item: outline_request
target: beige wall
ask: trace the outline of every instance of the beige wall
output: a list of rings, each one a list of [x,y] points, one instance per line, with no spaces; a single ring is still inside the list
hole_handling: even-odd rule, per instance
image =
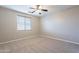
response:
[[[41,29],[42,32],[40,33],[45,34],[52,35],[53,36],[63,38],[65,40],[73,41],[74,42],[78,42],[79,44],[79,6],[78,6],[76,7],[75,7],[62,11],[55,14],[51,13],[53,12],[50,13],[46,16],[42,17],[41,22],[42,31]]]
[[[0,42],[7,42],[8,41],[17,39],[26,37],[34,35],[38,35],[39,34],[39,30],[40,22],[39,17],[31,16],[17,12],[4,8],[0,7]],[[18,15],[22,15],[26,16],[31,17],[32,25],[32,31],[18,31],[16,30],[17,26],[16,20],[17,22],[16,16]]]

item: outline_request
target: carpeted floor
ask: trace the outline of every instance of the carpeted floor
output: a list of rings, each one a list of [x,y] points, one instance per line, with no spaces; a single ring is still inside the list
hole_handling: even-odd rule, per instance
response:
[[[0,52],[6,53],[4,52],[11,53],[78,53],[79,51],[79,45],[73,44],[74,43],[69,43],[57,40],[53,39],[50,39],[41,37],[39,38],[30,39],[20,40],[16,42],[13,42],[5,44],[1,44],[0,47]]]

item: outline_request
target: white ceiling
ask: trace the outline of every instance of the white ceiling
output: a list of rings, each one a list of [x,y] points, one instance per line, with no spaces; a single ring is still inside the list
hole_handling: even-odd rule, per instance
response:
[[[29,13],[27,12],[32,11],[34,10],[29,8],[33,6],[31,5],[4,5],[2,6],[13,10],[14,10],[25,13],[36,16],[41,16],[48,14],[46,13],[53,12],[53,13],[58,12],[64,10],[68,8],[74,7],[74,5],[41,5],[42,7],[43,8],[48,10],[48,12],[42,12],[42,14],[40,15],[38,10],[37,12],[36,12],[32,14],[33,13]]]

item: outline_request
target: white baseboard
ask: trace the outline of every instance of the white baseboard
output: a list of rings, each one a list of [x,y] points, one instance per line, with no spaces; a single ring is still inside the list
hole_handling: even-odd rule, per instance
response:
[[[48,38],[53,39],[54,39],[66,42],[77,44],[79,45],[79,43],[78,42],[74,42],[72,41],[66,40],[56,37],[51,36],[46,34],[43,34],[39,36]]]
[[[34,35],[22,38],[18,39],[12,40],[5,42],[1,42],[0,44],[4,44],[17,41],[26,39],[30,39],[38,37],[44,37],[52,39],[58,40],[71,43],[78,44],[79,46],[79,43],[78,42],[74,42],[72,41],[66,40],[56,37],[51,36],[46,34],[41,34],[43,35]]]
[[[38,37],[38,35],[32,35],[34,36],[30,36],[18,39],[12,40],[5,42],[1,42],[0,44],[4,44],[17,41],[26,39],[30,39]]]

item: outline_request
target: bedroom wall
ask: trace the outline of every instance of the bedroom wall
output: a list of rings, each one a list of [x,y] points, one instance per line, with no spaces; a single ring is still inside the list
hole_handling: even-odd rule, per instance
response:
[[[46,34],[51,36],[54,37],[58,37],[63,39],[64,40],[73,41],[74,42],[78,42],[79,44],[79,6],[75,7],[61,11],[55,14],[54,14],[51,12],[49,13],[45,16],[41,18],[41,28],[42,28],[41,32],[42,34]]]
[[[28,37],[28,36],[39,35],[39,28],[40,24],[39,21],[40,23],[39,17],[31,16],[18,12],[13,11],[5,8],[0,7],[0,43],[3,42],[5,42],[17,39]],[[26,16],[31,17],[32,25],[32,30],[30,31],[18,31],[16,30],[17,26],[17,21],[16,23],[17,19],[16,16],[18,15],[22,15]]]

